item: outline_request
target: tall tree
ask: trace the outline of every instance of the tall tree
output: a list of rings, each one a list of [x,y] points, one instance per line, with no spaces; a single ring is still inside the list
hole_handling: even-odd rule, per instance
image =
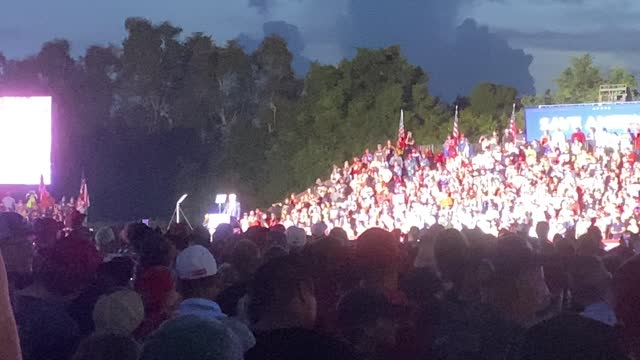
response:
[[[615,67],[610,70],[608,74],[607,81],[610,84],[623,84],[628,85],[632,92],[637,90],[638,86],[636,77],[631,73],[624,69],[619,67]]]
[[[256,84],[258,106],[260,118],[267,127],[270,133],[276,129],[278,125],[278,111],[279,101],[295,100],[299,94],[300,88],[299,83],[295,78],[294,72],[292,66],[293,55],[289,51],[285,41],[279,36],[273,35],[265,38],[253,55],[254,73],[254,77]]]
[[[91,46],[86,50],[85,55],[81,58],[84,74],[82,79],[83,101],[80,105],[83,109],[82,115],[89,121],[93,120],[96,127],[103,128],[110,128],[114,126],[111,121],[111,112],[114,100],[115,80],[121,67],[118,49],[112,46],[107,47],[97,46]]]
[[[484,83],[476,86],[472,92],[470,98],[470,106],[467,111],[461,112],[461,128],[465,131],[467,136],[471,138],[476,138],[496,130],[501,130],[508,126],[509,121],[512,111],[513,105],[517,100],[517,90],[513,88],[495,84],[488,83]]]
[[[183,58],[183,47],[178,38],[183,30],[165,22],[159,25],[153,25],[149,20],[138,18],[128,18],[124,24],[129,36],[123,41],[122,70],[119,79],[118,110],[125,111],[133,111],[137,116],[125,116],[125,121],[131,125],[140,126],[155,131],[165,128],[172,128],[175,124],[170,111],[172,98],[178,92],[182,82],[184,68],[181,62]]]
[[[563,71],[556,81],[558,88],[556,96],[557,101],[561,103],[587,103],[597,101],[599,88],[603,81],[599,68],[594,64],[592,56],[589,53],[582,56],[572,58],[569,67]]]

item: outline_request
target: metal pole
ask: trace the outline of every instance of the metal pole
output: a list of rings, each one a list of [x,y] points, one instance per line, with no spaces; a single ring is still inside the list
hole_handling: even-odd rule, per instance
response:
[[[178,203],[180,202],[176,203],[176,223],[179,224],[180,222],[180,203]]]

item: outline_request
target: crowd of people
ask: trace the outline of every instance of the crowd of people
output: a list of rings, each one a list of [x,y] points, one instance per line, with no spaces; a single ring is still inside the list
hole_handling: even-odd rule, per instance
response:
[[[639,232],[640,163],[636,161],[636,154],[640,140],[633,131],[622,135],[591,129],[586,135],[578,128],[568,140],[560,129],[549,135],[546,131],[541,139],[527,143],[521,131],[514,137],[507,128],[501,138],[494,132],[492,136],[481,138],[478,144],[470,144],[462,133],[458,139],[449,137],[440,151],[416,147],[413,140],[395,144],[390,141],[340,167],[335,166],[327,181],[317,180],[315,186],[298,195],[293,194],[274,210],[275,214],[262,223],[272,225],[276,222],[305,229],[310,235],[315,224],[325,224],[328,230],[340,226],[352,240],[372,226],[388,230],[399,229],[406,235],[413,229],[437,224],[458,229],[477,228],[496,237],[501,230],[521,232],[533,237],[537,222],[550,222],[551,237],[572,232],[582,236],[590,225],[596,225],[608,239],[619,240],[627,229],[635,233]],[[256,213],[250,213],[242,219],[244,229],[260,220]]]
[[[472,146],[464,136],[447,139],[441,152],[417,147],[410,133],[394,146],[390,141],[333,171],[329,179],[299,195],[293,195],[267,215],[257,211],[244,215],[237,224],[220,224],[212,235],[207,228],[175,224],[166,232],[142,223],[102,228],[95,232],[85,227],[85,215],[72,207],[61,220],[50,217],[26,217],[15,211],[0,212],[0,359],[102,360],[327,359],[377,360],[382,359],[537,359],[635,359],[640,357],[640,280],[639,171],[635,157],[640,139],[630,132],[626,137],[584,133],[579,129],[567,140],[559,131],[531,143],[507,131],[501,140],[495,133]],[[617,247],[605,249],[604,240],[616,241]]]
[[[68,199],[63,196],[58,203],[48,194],[39,194],[35,191],[30,191],[23,197],[15,197],[14,193],[9,192],[5,193],[0,202],[0,212],[15,212],[19,214],[30,221],[33,221],[39,218],[52,218],[59,222],[63,222],[66,217],[76,210],[86,213],[86,208],[83,209],[79,203],[73,196]]]
[[[270,228],[255,225],[240,234],[230,224],[219,225],[212,237],[203,226],[193,230],[178,224],[165,233],[138,222],[119,229],[104,227],[94,234],[82,226],[85,217],[75,211],[63,224],[46,217],[31,224],[16,212],[0,213],[0,310],[4,325],[0,329],[0,359],[102,360],[326,359],[365,360],[390,359],[635,359],[640,353],[640,288],[635,285],[640,275],[640,254],[623,240],[614,250],[603,251],[601,230],[593,225],[577,240],[572,234],[556,235],[551,242],[548,222],[538,222],[535,237],[504,232],[497,237],[475,229],[458,230],[435,224],[403,240],[400,230],[368,229],[351,242],[343,229],[335,228],[327,235],[308,236],[303,228],[278,224]]]

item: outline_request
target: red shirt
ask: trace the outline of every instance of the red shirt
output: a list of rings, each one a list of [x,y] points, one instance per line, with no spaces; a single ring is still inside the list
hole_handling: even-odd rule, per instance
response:
[[[584,144],[586,140],[586,138],[583,132],[579,131],[577,132],[576,132],[572,135],[571,140],[573,142],[577,141],[581,143],[582,144]]]

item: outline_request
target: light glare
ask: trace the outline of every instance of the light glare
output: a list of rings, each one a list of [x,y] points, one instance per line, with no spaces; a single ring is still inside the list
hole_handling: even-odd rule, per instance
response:
[[[51,152],[52,132],[51,115],[52,101],[51,97],[0,97],[0,133],[3,137],[0,141],[0,184],[7,185],[36,185],[40,183],[40,176],[43,175],[45,185],[51,185]]]

